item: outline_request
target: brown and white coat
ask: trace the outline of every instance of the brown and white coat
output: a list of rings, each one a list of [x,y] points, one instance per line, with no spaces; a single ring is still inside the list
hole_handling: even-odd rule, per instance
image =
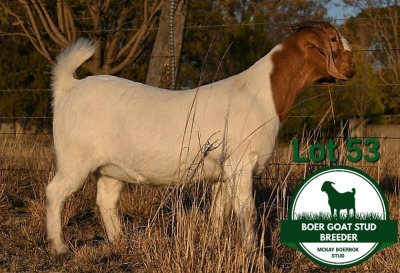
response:
[[[316,81],[331,82],[336,79],[347,80],[355,74],[355,65],[348,43],[335,27],[325,22],[308,21],[288,27],[295,32],[247,70],[233,77],[194,89],[183,91],[169,91],[111,76],[93,76],[78,80],[72,76],[80,65],[94,54],[95,47],[90,41],[81,39],[61,54],[53,70],[54,124],[53,132],[57,163],[57,173],[46,189],[47,201],[47,234],[53,248],[58,254],[69,250],[62,236],[61,213],[66,198],[82,186],[88,174],[95,173],[99,177],[97,200],[109,240],[115,240],[121,232],[120,221],[116,207],[123,182],[168,187],[199,181],[195,178],[200,171],[202,179],[214,183],[212,214],[216,228],[220,228],[226,215],[233,209],[240,221],[244,245],[250,249],[254,247],[256,239],[254,227],[256,214],[252,190],[252,175],[261,170],[273,153],[278,132],[281,124],[288,114],[297,97],[306,86]]]

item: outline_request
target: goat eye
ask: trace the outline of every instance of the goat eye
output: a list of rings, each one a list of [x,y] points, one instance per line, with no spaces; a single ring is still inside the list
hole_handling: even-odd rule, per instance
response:
[[[333,37],[329,40],[332,42],[337,42],[337,38],[335,37]]]

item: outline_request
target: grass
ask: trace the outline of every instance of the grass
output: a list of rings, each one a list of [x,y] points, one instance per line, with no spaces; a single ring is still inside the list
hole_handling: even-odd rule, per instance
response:
[[[269,272],[338,272],[318,266],[310,261],[300,253],[281,244],[279,240],[279,220],[286,218],[290,198],[295,188],[307,174],[322,166],[313,163],[301,164],[293,163],[291,151],[287,144],[279,145],[264,174],[256,183],[256,203],[260,215],[259,230],[261,244],[271,264],[270,269],[264,269],[260,262],[245,253],[241,246],[240,229],[234,215],[229,219],[221,235],[217,236],[210,231],[209,206],[209,185],[202,184],[176,189],[149,188],[130,185],[126,185],[121,198],[119,207],[122,215],[124,234],[117,244],[108,243],[101,222],[98,209],[95,205],[96,185],[93,177],[89,177],[82,190],[73,195],[66,203],[63,216],[64,234],[71,249],[70,253],[59,256],[53,256],[45,238],[45,188],[55,173],[53,148],[51,136],[45,135],[26,136],[22,135],[15,139],[11,136],[0,136],[0,272]],[[399,173],[399,156],[385,151],[381,151],[382,156],[378,164],[359,163],[358,167],[376,179],[386,191],[392,219],[400,220]],[[345,272],[400,272],[400,243],[378,253],[366,262],[353,268],[340,271]],[[304,139],[302,146],[304,152],[311,143]],[[343,164],[350,164],[339,154]]]
[[[329,220],[339,221],[350,220],[354,221],[357,220],[366,221],[371,220],[369,221],[376,220],[381,220],[385,219],[383,214],[375,213],[356,213],[354,217],[351,213],[349,218],[346,214],[340,214],[340,216],[337,220],[336,215],[334,215],[333,220],[330,213],[325,213],[321,212],[317,213],[310,213],[302,212],[304,213],[296,214],[294,218],[296,220],[313,220],[311,221],[320,220],[324,221]]]

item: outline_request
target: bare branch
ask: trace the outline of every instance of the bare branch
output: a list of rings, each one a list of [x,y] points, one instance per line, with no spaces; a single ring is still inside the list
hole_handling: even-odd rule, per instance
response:
[[[102,6],[101,9],[103,12],[108,12],[111,2],[111,0],[106,0],[106,2],[105,0]]]
[[[94,30],[95,30],[93,39],[94,39],[97,45],[97,49],[94,55],[94,59],[92,63],[93,68],[90,69],[91,73],[95,74],[95,75],[100,73],[101,67],[101,50],[102,52],[101,36],[100,29],[101,31],[100,22],[100,12],[99,7],[97,2],[92,2],[87,5],[92,18]]]
[[[93,58],[82,65],[93,74],[108,73],[115,73],[120,71],[129,64],[133,62],[144,51],[144,46],[143,42],[148,37],[150,28],[154,26],[156,17],[161,9],[161,4],[163,0],[144,0],[143,7],[144,14],[139,17],[144,18],[142,22],[137,21],[137,19],[132,20],[133,24],[130,33],[126,33],[123,28],[126,27],[126,18],[132,18],[129,7],[123,6],[121,2],[118,5],[118,11],[113,10],[114,6],[113,1],[109,0],[104,0],[100,1],[88,1],[86,5],[93,27],[90,36],[98,46]],[[62,49],[68,46],[71,42],[76,40],[78,31],[73,14],[73,9],[68,0],[56,1],[55,6],[47,5],[47,0],[17,0],[19,4],[17,10],[5,3],[0,3],[1,6],[5,8],[10,16],[15,20],[15,24],[22,29],[23,36],[28,38],[36,50],[48,60],[52,59],[50,52],[59,50],[56,48],[51,48],[53,44]],[[112,31],[104,32],[104,28],[112,28]],[[86,28],[88,26],[83,23],[82,27]],[[50,40],[55,43],[49,43]],[[138,22],[141,26],[137,26]]]
[[[27,13],[31,23],[31,25],[35,34],[37,43],[40,48],[40,51],[46,58],[51,60],[51,58],[50,54],[47,49],[43,41],[42,36],[40,32],[37,24],[29,5],[24,1],[19,1],[25,4],[24,7]]]
[[[114,58],[116,54],[117,44],[121,35],[121,31],[123,26],[124,20],[129,11],[129,9],[125,6],[122,11],[119,17],[118,17],[116,30],[110,42],[107,43],[106,50],[107,51],[105,63],[104,68],[105,70],[109,70],[112,62],[114,61]]]
[[[148,22],[148,0],[145,0],[144,5],[144,21],[147,22]]]
[[[132,47],[137,41],[138,38],[140,42],[143,39],[145,32],[143,34],[143,30],[147,31],[154,26],[154,18],[157,13],[161,10],[162,5],[162,1],[158,1],[160,0],[154,2],[149,15],[146,12],[144,18],[147,18],[147,20],[145,19],[140,28],[131,38],[125,46],[121,49],[117,55],[117,58],[120,58],[126,54]],[[147,2],[146,0],[144,11],[147,12]]]
[[[130,47],[129,53],[128,53],[120,63],[111,69],[110,70],[110,74],[114,74],[120,71],[127,65],[132,62],[132,61],[136,55],[137,51],[140,49],[139,46],[142,40],[146,38],[148,28],[147,24],[143,24],[139,30],[135,33],[134,37],[138,37],[134,40],[132,39],[130,40],[134,42],[133,43]],[[126,48],[126,47],[127,46],[123,47]]]
[[[30,41],[36,50],[48,60],[51,61],[52,58],[46,48],[47,47],[43,47],[42,48],[43,44],[38,42],[38,39],[37,39],[31,34],[32,32],[28,30],[25,26],[24,21],[17,14],[13,12],[7,7],[2,3],[1,5],[10,15],[16,19],[16,25],[20,26],[24,34],[20,34],[16,33],[15,35],[21,35],[27,37]]]
[[[73,20],[72,11],[70,6],[68,2],[64,1],[63,0],[64,12],[64,20],[66,27],[67,36],[69,41],[75,41],[77,37],[76,28]]]
[[[63,13],[64,15],[63,8],[63,2],[59,1],[57,1],[57,13],[58,25],[61,31],[64,32],[65,30],[65,23]]]
[[[41,0],[31,0],[32,3],[36,11],[39,16],[40,20],[46,31],[50,36],[52,40],[58,44],[59,46],[64,47],[68,46],[70,42],[61,34],[55,25],[49,14],[46,9]]]

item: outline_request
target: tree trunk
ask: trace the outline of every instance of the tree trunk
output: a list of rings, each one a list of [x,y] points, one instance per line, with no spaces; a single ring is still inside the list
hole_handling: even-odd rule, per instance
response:
[[[175,90],[176,82],[177,77],[182,46],[183,34],[187,13],[187,5],[185,0],[173,0],[171,1],[164,1],[160,18],[158,31],[155,43],[153,49],[149,65],[146,82],[148,85]]]

